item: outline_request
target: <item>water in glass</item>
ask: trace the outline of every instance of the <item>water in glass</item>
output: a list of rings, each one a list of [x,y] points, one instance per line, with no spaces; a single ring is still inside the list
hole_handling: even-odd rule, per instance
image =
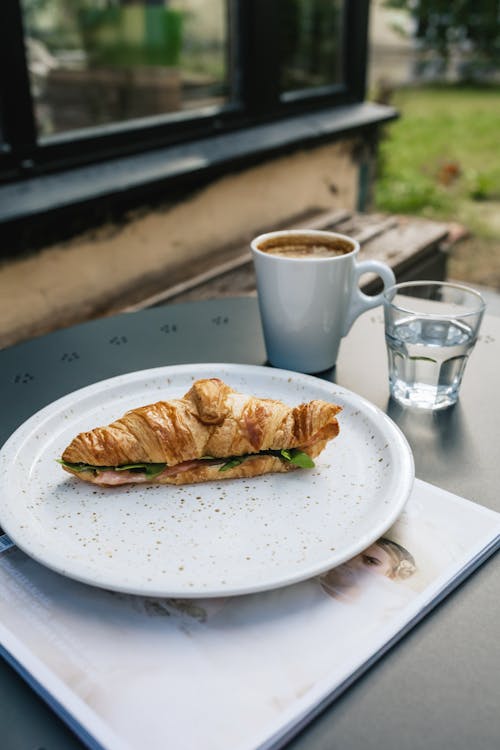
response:
[[[446,408],[456,402],[462,377],[469,354],[475,344],[475,331],[461,321],[418,317],[413,315],[398,321],[386,328],[386,336],[389,364],[389,377],[391,393],[398,401],[407,405],[433,409]]]

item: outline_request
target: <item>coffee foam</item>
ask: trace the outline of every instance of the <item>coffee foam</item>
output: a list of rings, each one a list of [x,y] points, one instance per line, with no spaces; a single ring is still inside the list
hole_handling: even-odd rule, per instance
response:
[[[262,252],[280,257],[299,258],[329,258],[344,255],[353,251],[354,247],[353,243],[341,238],[336,237],[329,239],[321,236],[303,235],[284,235],[265,240],[258,245],[258,249]]]

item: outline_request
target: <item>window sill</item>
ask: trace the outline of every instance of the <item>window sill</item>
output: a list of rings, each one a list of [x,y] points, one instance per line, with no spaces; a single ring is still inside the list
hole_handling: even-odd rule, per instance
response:
[[[105,199],[110,203],[130,202],[132,198],[145,198],[180,181],[195,177],[209,176],[300,147],[305,147],[374,128],[397,117],[397,112],[391,107],[365,102],[307,114],[189,143],[156,150],[59,173],[28,178],[18,182],[0,186],[0,225],[11,225],[74,207],[89,206]]]

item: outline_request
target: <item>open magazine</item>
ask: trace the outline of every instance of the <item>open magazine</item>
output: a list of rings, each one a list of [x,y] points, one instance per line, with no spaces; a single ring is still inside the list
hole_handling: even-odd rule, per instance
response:
[[[291,737],[354,680],[500,545],[500,514],[417,480],[412,495],[398,521],[380,540],[352,560],[314,579],[268,592],[220,599],[178,600],[125,595],[91,587],[54,573],[25,555],[4,536],[0,538],[0,639],[5,656],[89,747],[136,750],[189,749],[202,746],[206,750],[258,750],[282,747]]]

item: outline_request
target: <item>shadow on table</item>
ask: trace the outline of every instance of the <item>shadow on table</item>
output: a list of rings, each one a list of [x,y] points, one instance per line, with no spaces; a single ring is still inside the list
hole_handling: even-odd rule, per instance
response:
[[[464,467],[467,463],[474,465],[476,451],[470,430],[467,423],[464,412],[459,402],[450,408],[438,411],[419,410],[404,407],[397,403],[394,399],[390,398],[387,403],[386,412],[391,419],[399,426],[413,449],[417,473],[420,466],[425,466],[426,475],[429,476],[429,472],[437,477],[449,472],[454,473],[458,464]]]

